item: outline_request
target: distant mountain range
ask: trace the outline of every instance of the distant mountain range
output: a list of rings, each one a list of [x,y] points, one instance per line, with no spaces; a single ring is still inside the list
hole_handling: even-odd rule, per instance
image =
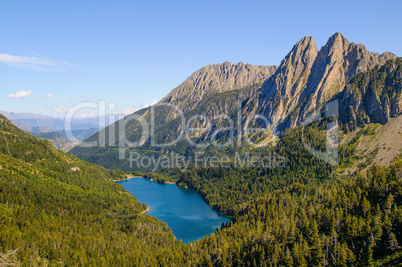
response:
[[[61,131],[65,129],[65,122],[64,118],[59,118],[37,114],[31,113],[17,113],[2,111],[0,111],[0,115],[1,114],[13,122],[18,122],[22,126],[27,128],[26,131],[38,132]],[[72,128],[75,130],[86,130],[94,128],[98,128],[99,122],[98,123],[99,117],[93,117],[91,118],[77,119],[73,119],[73,123]]]
[[[39,114],[29,113],[17,113],[2,111],[0,111],[1,114],[11,121],[14,125],[23,130],[32,134],[36,137],[42,139],[48,139],[54,147],[65,152],[67,152],[81,141],[83,141],[99,131],[99,117],[95,117],[79,119],[73,119],[72,127],[72,133],[76,140],[69,140],[65,130],[65,120],[62,118],[58,118]]]

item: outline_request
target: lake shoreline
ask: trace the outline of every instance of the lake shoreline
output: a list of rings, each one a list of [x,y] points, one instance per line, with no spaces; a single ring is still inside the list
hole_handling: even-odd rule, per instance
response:
[[[126,181],[132,179],[142,178],[147,179],[153,182],[158,183],[158,182],[155,181],[155,180],[148,178],[147,178],[143,176],[132,176],[125,179],[119,180],[113,180],[113,182]],[[164,183],[159,183],[160,184],[176,184],[176,182],[170,182],[168,181]]]
[[[190,189],[185,190],[177,186],[165,186],[161,183],[157,183],[144,177],[144,179],[132,179],[121,184],[127,192],[136,197],[139,202],[147,205],[150,209],[140,211],[138,216],[143,214],[151,216],[163,221],[172,229],[173,233],[177,240],[182,240],[184,244],[196,241],[214,233],[216,229],[221,227],[222,223],[230,222],[231,218],[224,216],[210,206],[205,201],[196,190]]]
[[[152,182],[159,184],[177,184],[174,182],[169,182],[159,183],[153,179],[151,178],[147,178],[143,176],[132,176],[125,179],[119,180],[113,180],[113,182],[128,181],[126,180],[141,178],[147,179],[151,181]]]
[[[141,212],[139,215],[143,215],[144,214],[150,210],[150,209],[147,205],[147,209]]]
[[[177,184],[176,182],[171,182],[159,183],[155,181],[152,179],[141,176],[133,176],[128,178],[120,180],[113,180],[113,182],[126,181],[131,179],[135,179],[142,178],[149,180],[157,184],[174,184],[178,186],[179,187],[178,188],[185,189],[189,189],[197,191],[200,196],[207,204],[209,206],[220,215],[227,218],[231,220],[232,218],[233,217],[229,215],[217,210],[211,206],[210,205],[207,201],[204,196],[203,196],[196,190],[187,186],[181,187],[180,188]],[[140,214],[142,214],[149,211],[149,206],[148,209],[142,213]]]
[[[113,180],[113,182],[126,181],[127,180],[139,178],[145,178],[142,176],[133,176],[120,180]]]

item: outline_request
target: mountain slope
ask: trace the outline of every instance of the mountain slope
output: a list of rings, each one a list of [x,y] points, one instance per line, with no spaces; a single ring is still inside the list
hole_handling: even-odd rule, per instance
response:
[[[386,52],[380,55],[379,54],[370,52],[361,44],[350,43],[346,38],[339,33],[336,33],[330,37],[326,45],[321,48],[314,66],[313,67],[311,79],[307,87],[312,88],[309,90],[315,90],[314,97],[316,105],[324,102],[333,97],[334,95],[343,90],[344,87],[355,74],[366,71],[375,67],[383,65],[387,60],[396,58],[396,56],[388,52]]]
[[[260,84],[270,77],[276,70],[277,66],[258,66],[249,64],[245,64],[241,62],[237,64],[233,64],[227,62],[220,64],[208,65],[195,72],[181,84],[170,92],[166,97],[161,100],[162,103],[169,103],[177,106],[185,112],[194,108],[204,99],[212,95],[246,87],[255,84]]]
[[[373,122],[376,123],[386,124],[390,118],[395,118],[402,114],[402,58],[388,61],[385,65],[380,68],[374,68],[363,74],[356,75],[346,87],[343,93],[338,95],[340,110],[340,117],[349,130],[353,130],[357,127],[361,127],[365,124]]]
[[[201,187],[200,192],[205,194],[207,199],[215,199],[228,205],[233,205],[227,198],[254,198],[238,205],[232,221],[216,234],[197,242],[204,250],[199,252],[203,259],[202,266],[267,266],[271,265],[284,266],[400,266],[402,262],[402,250],[400,245],[402,241],[402,162],[400,160],[386,168],[377,166],[356,175],[339,177],[329,174],[320,184],[313,180],[314,172],[310,173],[304,184],[296,182],[275,191],[266,190],[263,196],[255,198],[249,196],[251,192],[257,193],[271,180],[269,176],[261,176],[258,171],[250,172],[240,169],[221,170],[212,168],[191,170],[182,174],[182,182],[192,186],[197,185]],[[246,173],[246,185],[238,186]]]
[[[244,169],[198,168],[181,174],[180,183],[197,188],[209,202],[215,198],[224,209],[233,208],[234,220],[212,235],[188,245],[175,241],[173,235],[166,225],[149,216],[139,214],[145,207],[128,194],[120,185],[114,184],[109,180],[120,177],[121,173],[83,162],[74,157],[55,150],[45,141],[36,139],[11,125],[7,120],[0,116],[0,237],[1,253],[18,248],[18,258],[24,266],[218,266],[264,266],[272,263],[285,266],[335,265],[344,266],[366,266],[372,264],[394,266],[402,261],[401,244],[402,210],[401,161],[387,168],[375,167],[367,173],[338,179],[331,172],[332,167],[309,155],[300,157],[305,152],[295,137],[301,133],[299,127],[289,131],[282,150],[291,151],[294,158],[286,169]],[[70,166],[79,166],[80,170],[73,172],[69,171]],[[311,139],[318,140],[313,129]],[[244,178],[246,183],[237,183]],[[279,175],[274,178],[271,171]],[[301,183],[294,182],[296,177]]]
[[[60,134],[56,132],[43,132],[39,133],[32,133],[32,135],[39,139],[44,139],[49,140],[53,147],[64,152],[67,152],[73,148],[76,145]]]
[[[311,37],[305,37],[300,41],[298,42],[283,60],[276,73],[269,79],[265,82],[260,90],[261,94],[258,99],[253,99],[252,105],[258,107],[256,111],[258,113],[263,113],[269,120],[274,127],[288,115],[296,106],[299,102],[302,95],[303,90],[305,90],[310,75],[312,71],[311,69],[317,57],[318,51],[316,47],[314,39]]]
[[[107,170],[99,166],[84,162],[72,155],[62,153],[51,146],[48,141],[36,139],[14,126],[0,114],[0,253],[18,249],[18,258],[23,266],[128,266],[133,264],[149,266],[168,263],[167,257],[157,258],[163,255],[171,255],[176,247],[181,250],[185,250],[181,242],[175,241],[173,234],[166,224],[146,215],[139,215],[147,208],[112,180],[124,177],[122,172]],[[79,167],[77,171],[70,171],[71,167]],[[154,252],[150,256],[149,251]]]

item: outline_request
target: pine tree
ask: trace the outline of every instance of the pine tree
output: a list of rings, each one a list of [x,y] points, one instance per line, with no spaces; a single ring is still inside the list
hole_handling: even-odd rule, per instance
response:
[[[359,260],[363,266],[367,266],[371,267],[374,266],[373,253],[373,252],[370,240],[369,241],[368,243],[364,242],[363,247],[364,245],[364,251],[361,251]]]
[[[346,243],[344,243],[338,246],[338,266],[347,266],[348,254],[347,247]]]
[[[361,205],[363,213],[363,214],[365,217],[367,213],[371,210],[371,206],[369,201],[367,200],[365,196],[364,195]]]
[[[387,242],[387,249],[393,252],[394,251],[400,248],[396,237],[394,233],[391,232],[389,235]]]
[[[286,248],[286,253],[284,258],[284,262],[285,266],[291,267],[295,266],[292,264],[294,264],[293,262],[293,258],[290,252],[289,247]]]
[[[310,263],[314,266],[321,266],[324,256],[323,252],[322,251],[322,244],[319,236],[319,232],[317,223],[315,219],[314,219],[312,223],[310,225],[310,234],[309,238],[310,242]]]
[[[391,212],[391,209],[394,202],[394,198],[392,194],[390,193],[388,197],[384,206],[384,211],[388,216]]]

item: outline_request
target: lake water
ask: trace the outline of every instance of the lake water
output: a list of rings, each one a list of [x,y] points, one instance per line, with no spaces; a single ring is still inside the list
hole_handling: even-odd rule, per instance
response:
[[[150,210],[146,213],[167,223],[169,227],[173,230],[174,234],[177,239],[181,239],[185,244],[202,238],[214,232],[216,228],[220,228],[222,222],[230,221],[230,219],[219,214],[210,207],[200,196],[195,190],[180,188],[173,184],[159,184],[144,178],[135,178],[118,182],[129,192],[137,198],[141,202],[147,204]]]

